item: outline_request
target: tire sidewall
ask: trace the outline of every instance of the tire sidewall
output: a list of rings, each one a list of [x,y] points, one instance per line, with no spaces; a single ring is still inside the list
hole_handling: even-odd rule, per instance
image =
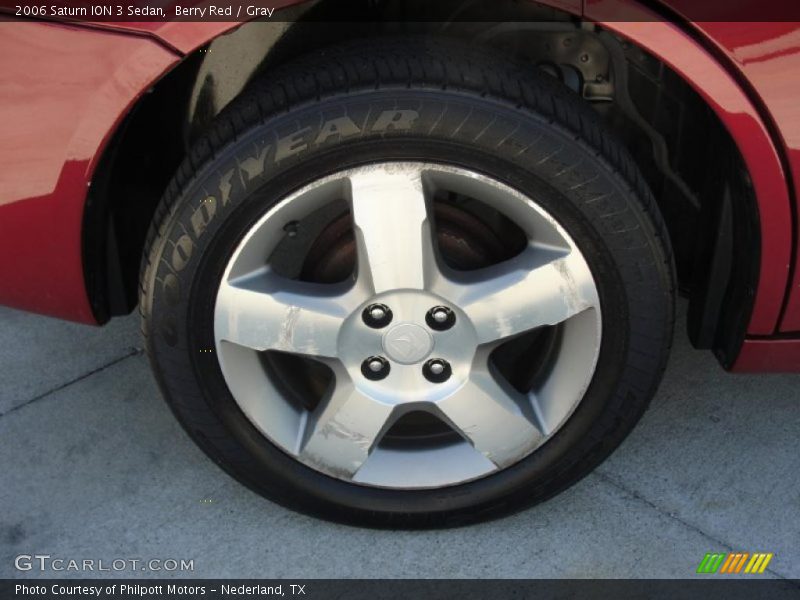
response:
[[[644,409],[659,373],[657,349],[668,345],[666,321],[671,317],[668,271],[662,267],[663,253],[630,185],[597,152],[566,129],[542,117],[494,99],[437,90],[386,89],[356,92],[293,108],[289,113],[254,123],[246,135],[229,144],[201,168],[174,201],[151,252],[147,286],[148,344],[153,365],[170,404],[187,431],[222,466],[258,492],[287,505],[334,519],[382,525],[432,522],[453,524],[508,511],[555,494],[600,462],[621,440]],[[600,357],[591,384],[574,414],[547,443],[512,467],[473,482],[431,490],[387,490],[345,483],[305,466],[268,441],[249,421],[229,392],[214,354],[213,314],[216,291],[229,257],[246,232],[276,203],[310,181],[349,167],[385,160],[414,160],[452,165],[483,173],[529,196],[558,220],[579,246],[592,271],[601,300],[603,337]],[[652,357],[647,364],[631,359],[638,354]],[[636,307],[646,302],[649,317]]]

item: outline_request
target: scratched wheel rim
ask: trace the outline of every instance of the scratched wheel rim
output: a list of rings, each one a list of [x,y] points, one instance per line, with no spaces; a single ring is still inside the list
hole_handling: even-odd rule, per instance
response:
[[[587,261],[567,231],[533,199],[490,177],[466,169],[430,163],[387,162],[342,171],[315,181],[273,205],[247,232],[233,251],[220,282],[214,309],[215,344],[221,370],[233,398],[256,429],[287,454],[312,469],[352,484],[398,489],[419,489],[449,486],[492,475],[529,456],[555,435],[578,407],[593,376],[601,346],[601,312],[598,291]],[[463,272],[446,263],[437,245],[433,201],[443,191],[481,201],[517,224],[524,234],[525,243],[516,255],[486,267]],[[338,201],[348,208],[356,245],[356,265],[351,276],[334,283],[321,283],[292,278],[269,262],[292,225]],[[274,365],[290,371],[298,368],[295,359],[325,370],[328,379],[312,403],[290,392]],[[406,419],[421,415],[438,423],[453,435],[399,444],[390,442],[393,429]],[[526,374],[521,379],[509,374],[502,359],[512,349]]]

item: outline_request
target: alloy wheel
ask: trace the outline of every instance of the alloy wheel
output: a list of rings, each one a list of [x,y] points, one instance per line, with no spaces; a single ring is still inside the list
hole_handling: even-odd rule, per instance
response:
[[[237,404],[258,430],[279,448],[308,467],[349,483],[397,489],[438,488],[484,477],[517,463],[549,440],[576,409],[594,373],[602,341],[600,303],[594,279],[582,252],[559,223],[532,199],[497,180],[470,170],[440,164],[387,162],[346,170],[318,179],[284,199],[260,219],[241,240],[226,267],[216,299],[214,327],[216,347],[223,376]],[[269,259],[290,225],[339,200],[347,206],[355,242],[356,264],[350,277],[329,284],[288,277],[272,266]],[[434,198],[444,192],[474,199],[497,211],[521,228],[526,243],[513,256],[481,268],[460,270],[447,263],[437,242]],[[300,357],[327,369],[326,384],[313,403],[298,402],[262,358],[269,353]],[[496,360],[502,349],[536,331],[550,331],[546,351],[529,354],[533,376],[523,386],[509,378]],[[393,427],[411,414],[425,414],[454,435],[409,437],[401,444],[387,442]],[[285,363],[284,368],[297,368],[297,363]]]

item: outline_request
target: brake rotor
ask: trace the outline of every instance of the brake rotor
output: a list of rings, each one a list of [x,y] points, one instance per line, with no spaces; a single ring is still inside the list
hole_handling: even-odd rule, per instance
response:
[[[469,271],[495,264],[509,256],[509,250],[495,231],[474,215],[461,208],[445,202],[435,202],[434,207],[435,229],[439,250],[446,263],[454,269]],[[354,271],[356,259],[356,247],[350,214],[346,213],[336,218],[321,232],[312,245],[305,259],[301,274],[303,280],[320,283],[332,283],[345,280]]]

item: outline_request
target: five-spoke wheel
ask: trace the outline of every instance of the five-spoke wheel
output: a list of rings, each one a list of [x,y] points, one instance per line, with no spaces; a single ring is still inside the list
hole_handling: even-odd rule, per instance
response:
[[[218,354],[228,386],[244,412],[267,437],[307,465],[340,479],[384,487],[415,488],[455,484],[512,465],[543,444],[575,409],[592,376],[600,346],[601,318],[598,294],[589,268],[577,245],[556,221],[531,199],[493,179],[471,171],[433,164],[384,162],[337,173],[314,182],[282,201],[249,231],[230,258],[216,299],[215,328]],[[357,261],[352,278],[328,284],[287,279],[265,263],[288,217],[306,216],[341,198],[347,202],[355,235]],[[433,199],[445,192],[485,202],[520,224],[527,242],[515,256],[479,270],[461,271],[448,267],[437,249]],[[309,411],[287,400],[254,357],[243,367],[242,355],[267,351],[301,355],[325,364],[333,375],[321,400]],[[547,374],[530,389],[518,391],[492,363],[493,351],[506,341],[543,327],[560,329],[561,343],[542,359],[548,361]],[[445,438],[438,444],[409,444],[399,449],[382,447],[382,438],[400,418],[413,412],[426,412],[457,433],[460,439]]]

